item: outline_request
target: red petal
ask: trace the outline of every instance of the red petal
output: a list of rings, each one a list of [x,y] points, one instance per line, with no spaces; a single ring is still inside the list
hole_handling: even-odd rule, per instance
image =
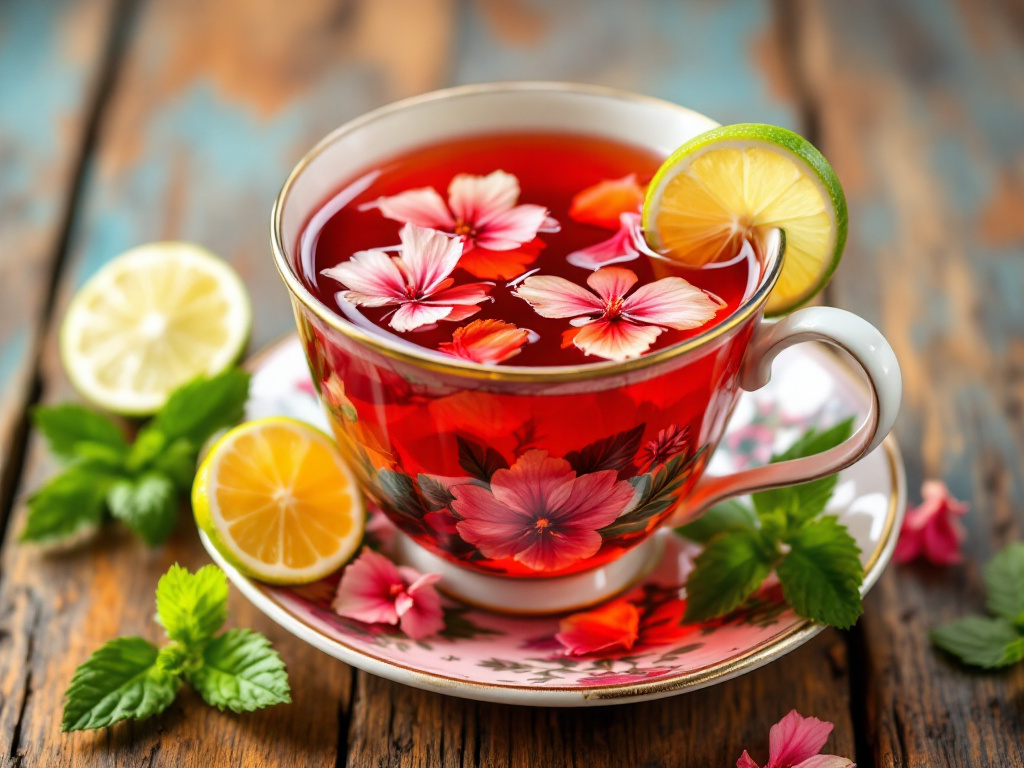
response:
[[[535,239],[514,250],[498,251],[477,247],[464,253],[459,263],[461,267],[477,278],[495,280],[511,280],[523,274],[538,257],[544,245],[539,239]]]
[[[644,189],[637,182],[635,173],[616,180],[605,180],[583,190],[573,197],[569,212],[570,217],[579,222],[592,224],[614,230],[619,228],[619,218],[622,213],[636,212],[641,209],[644,197]]]
[[[617,647],[631,649],[638,638],[639,612],[634,604],[621,600],[617,600],[591,611],[571,615],[560,621],[560,632],[554,636],[566,649],[567,655],[580,655]]]
[[[528,340],[529,334],[528,330],[518,328],[513,324],[494,319],[480,319],[454,330],[452,341],[440,344],[440,350],[457,357],[481,363],[500,363],[516,355]]]
[[[574,346],[574,339],[581,329],[579,328],[570,328],[562,333],[562,337],[561,348],[564,349]]]

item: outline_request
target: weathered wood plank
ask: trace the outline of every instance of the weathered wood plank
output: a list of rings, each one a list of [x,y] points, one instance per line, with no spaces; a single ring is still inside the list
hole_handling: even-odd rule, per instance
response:
[[[745,748],[762,761],[767,761],[769,726],[793,708],[838,723],[827,747],[836,754],[853,755],[853,732],[848,726],[849,708],[845,642],[840,634],[831,630],[781,660],[741,678],[708,689],[668,699],[635,705],[565,710],[478,704],[411,689],[361,673],[352,714],[348,766],[422,766],[429,768],[496,766],[531,768],[538,766],[609,766],[732,766]]]
[[[863,683],[868,745],[876,766],[1024,766],[1024,724],[1019,717],[1024,668],[987,676],[967,672],[928,647],[927,628],[968,612],[984,610],[979,566],[1024,529],[1024,478],[1021,465],[1024,431],[1020,408],[1024,329],[1020,298],[1024,285],[1024,234],[1021,230],[1020,190],[1024,188],[1024,91],[1024,58],[1019,14],[1003,2],[826,3],[800,0],[796,16],[801,22],[801,56],[809,92],[820,113],[821,145],[844,182],[851,210],[848,254],[833,283],[832,299],[878,323],[894,346],[904,371],[905,399],[897,430],[906,454],[912,493],[924,477],[944,477],[957,496],[972,501],[965,566],[943,571],[924,566],[891,568],[870,598],[861,627],[864,665],[856,679]]]
[[[229,258],[246,278],[256,304],[255,346],[293,327],[285,294],[269,258],[266,231],[271,202],[289,168],[309,144],[334,125],[379,103],[424,86],[415,73],[442,71],[447,45],[442,20],[448,3],[363,3],[341,9],[327,0],[289,3],[165,1],[145,4],[111,99],[76,221],[67,268],[60,281],[57,306],[62,309],[75,289],[106,260],[140,241],[171,237],[195,239]],[[74,669],[100,643],[120,633],[157,638],[151,595],[160,574],[175,560],[193,568],[208,561],[185,514],[169,545],[153,552],[125,535],[105,534],[103,542],[66,557],[48,558],[8,537],[2,557],[4,579],[0,587],[0,763],[32,765],[334,765],[345,732],[351,671],[286,635],[236,595],[231,598],[231,622],[270,634],[289,665],[295,704],[244,717],[213,713],[193,696],[184,696],[162,719],[103,732],[62,736],[59,731],[60,700]],[[41,372],[46,402],[73,397],[57,360],[55,337],[51,328]],[[33,436],[21,493],[34,489],[55,467]],[[383,54],[395,29],[410,42],[398,66]],[[11,531],[23,525],[24,509],[15,511]],[[429,35],[413,44],[419,31]]]
[[[93,111],[102,86],[105,58],[112,29],[115,0],[81,0],[65,3],[44,0],[28,3],[3,3],[0,9],[0,235],[0,394],[0,506],[11,498],[21,447],[21,430],[26,406],[30,398],[52,276],[62,248],[68,211]],[[0,510],[1,522],[7,510]]]

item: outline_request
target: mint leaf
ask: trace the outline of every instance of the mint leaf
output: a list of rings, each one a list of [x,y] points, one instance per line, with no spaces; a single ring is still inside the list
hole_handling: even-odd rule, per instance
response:
[[[177,678],[162,671],[156,665],[158,652],[155,646],[140,637],[118,638],[105,644],[77,669],[67,691],[61,727],[64,732],[105,727],[127,718],[143,719],[163,711],[175,698],[178,686]]]
[[[91,444],[101,447],[122,456],[127,450],[127,444],[121,431],[115,423],[100,413],[76,404],[67,403],[50,407],[35,407],[32,414],[34,424],[44,436],[52,453],[62,461],[68,462],[80,457],[82,444]]]
[[[284,664],[277,652],[273,650],[268,639],[259,633],[246,629],[232,629],[210,641],[203,651],[203,665],[189,675],[189,682],[207,703],[222,710],[226,708],[236,712],[251,711],[275,704],[290,702],[290,690]]]
[[[834,474],[811,482],[756,493],[751,496],[758,515],[769,514],[777,510],[784,510],[789,526],[795,528],[823,512],[838,482],[838,475]],[[772,463],[815,455],[838,445],[851,436],[854,420],[850,418],[824,430],[810,429],[803,435],[786,451],[772,457]]]
[[[731,528],[709,540],[704,550],[696,559],[686,585],[687,597],[685,621],[690,622],[709,619],[731,612],[757,589],[772,570],[776,554],[772,545],[763,539],[759,531],[747,528]]]
[[[784,539],[790,550],[776,570],[786,600],[799,615],[839,628],[848,628],[854,624],[863,611],[860,590],[863,579],[863,569],[859,559],[860,550],[853,538],[835,516],[826,516],[807,523],[797,530],[790,533]]]
[[[109,487],[106,498],[111,514],[122,521],[142,538],[148,546],[160,545],[170,536],[178,520],[178,503],[173,482],[164,475],[154,472],[148,472],[137,478],[118,480]]]
[[[1008,666],[1024,659],[1024,638],[1008,620],[1001,618],[994,618],[972,615],[931,630],[928,636],[935,645],[957,657],[966,664],[989,669]]]
[[[99,527],[103,523],[105,512],[105,496],[114,479],[112,475],[102,473],[89,466],[72,465],[51,479],[27,499],[28,513],[25,526],[19,537],[22,542],[53,543]]]
[[[194,574],[175,563],[160,580],[156,592],[157,618],[169,637],[190,646],[205,641],[218,631],[226,619],[228,587],[224,573],[216,565],[208,565],[201,568]]]
[[[165,449],[153,462],[153,468],[169,477],[174,483],[179,493],[188,493],[192,487],[197,467],[197,448],[186,438],[179,438],[169,444]]]
[[[180,387],[173,392],[164,406],[156,415],[151,423],[152,428],[161,432],[169,443],[179,438],[186,438],[197,446],[202,445],[214,432],[223,427],[233,425],[241,419],[248,394],[250,374],[239,369],[231,369],[210,378],[200,377]]]
[[[127,457],[126,467],[129,471],[134,473],[148,468],[163,451],[167,443],[167,439],[163,433],[149,424],[140,429]]]
[[[1024,632],[1024,543],[1019,542],[1010,545],[993,557],[984,569],[984,577],[987,587],[987,606],[991,612],[1013,623]]]
[[[705,543],[715,536],[729,528],[740,527],[753,528],[757,526],[757,515],[745,504],[736,500],[728,500],[711,508],[695,521],[675,529],[677,533],[690,540],[699,543]]]

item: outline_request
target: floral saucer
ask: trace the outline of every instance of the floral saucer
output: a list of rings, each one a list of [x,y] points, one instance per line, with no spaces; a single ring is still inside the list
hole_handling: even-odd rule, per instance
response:
[[[318,649],[360,669],[412,686],[471,699],[538,706],[583,706],[643,701],[706,687],[755,669],[798,647],[824,628],[797,616],[785,604],[777,587],[766,586],[744,609],[719,620],[679,626],[680,592],[698,547],[666,529],[662,558],[642,583],[626,596],[644,607],[638,640],[632,649],[569,657],[554,636],[559,630],[559,618],[498,615],[445,598],[445,629],[437,636],[414,642],[393,626],[367,625],[338,616],[330,607],[339,575],[302,587],[274,587],[245,578],[224,561],[201,533],[203,544],[239,590],[274,621]],[[725,473],[763,462],[809,427],[866,412],[869,394],[842,358],[823,348],[805,344],[783,352],[775,364],[771,383],[757,392],[742,396],[722,444],[709,465],[709,474]],[[843,473],[828,509],[838,514],[860,546],[866,573],[863,592],[876,582],[892,554],[906,505],[902,459],[892,436],[878,449]],[[292,336],[252,360],[253,377],[247,419],[285,414],[328,428],[312,389],[301,344]],[[390,525],[378,511],[369,525],[377,539],[387,542]]]

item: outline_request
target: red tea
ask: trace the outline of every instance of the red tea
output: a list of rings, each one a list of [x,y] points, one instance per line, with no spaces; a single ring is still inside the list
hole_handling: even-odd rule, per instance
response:
[[[498,365],[534,366],[573,365],[635,357],[705,332],[727,318],[760,281],[761,267],[750,248],[723,260],[724,267],[687,271],[646,252],[638,231],[642,191],[662,159],[643,149],[599,139],[559,134],[514,134],[462,139],[420,149],[353,180],[314,215],[301,239],[298,271],[319,300],[353,322],[441,358],[450,354]],[[414,541],[449,560],[479,571],[523,577],[568,574],[603,565],[649,536],[700,477],[736,401],[741,358],[761,312],[753,312],[698,350],[640,370],[595,379],[538,368],[536,379],[510,380],[443,372],[395,358],[351,337],[299,304],[295,305],[313,376],[339,444],[369,497]]]
[[[439,143],[396,158],[347,187],[313,219],[304,236],[301,273],[306,284],[323,303],[357,323],[430,350],[476,359],[472,354],[473,334],[515,329],[491,345],[491,356],[478,362],[507,362],[519,366],[575,365],[633,356],[677,343],[707,330],[732,313],[760,276],[755,258],[724,259],[728,265],[692,270],[645,252],[639,230],[639,196],[663,159],[648,150],[602,139],[562,134],[513,134],[483,136]],[[349,267],[347,284],[332,273],[359,252],[399,246],[403,220],[435,227],[463,246],[455,269],[443,276],[452,284],[426,296],[425,315],[414,329],[404,321],[408,308],[400,306],[402,288],[409,294],[409,275],[394,273],[394,287],[375,285],[377,293],[366,297],[367,281],[387,270],[396,250],[377,251],[359,275]],[[616,311],[615,301],[624,300],[625,319],[631,319],[629,297],[666,277],[682,278],[701,292],[702,314],[685,323],[620,322],[583,329],[588,320],[598,321]],[[574,317],[528,300],[533,277],[562,277],[595,297],[592,307],[581,306]],[[586,283],[597,265],[612,267],[617,280],[636,281],[623,296],[604,296]],[[468,300],[445,318],[435,319],[436,308],[451,294]],[[630,332],[627,346],[600,337],[596,331],[615,336]],[[456,329],[486,320],[502,321],[503,326],[476,324],[456,336]],[[541,300],[558,302],[550,283]],[[680,294],[662,292],[661,300],[671,302]],[[347,294],[356,295],[361,304],[338,299]],[[621,283],[608,280],[608,290],[621,291]],[[614,186],[607,183],[631,178],[631,183]],[[588,249],[601,255],[588,261]],[[565,283],[556,283],[553,290],[565,290]],[[488,217],[487,205],[498,209]],[[587,336],[602,342],[586,344]]]

